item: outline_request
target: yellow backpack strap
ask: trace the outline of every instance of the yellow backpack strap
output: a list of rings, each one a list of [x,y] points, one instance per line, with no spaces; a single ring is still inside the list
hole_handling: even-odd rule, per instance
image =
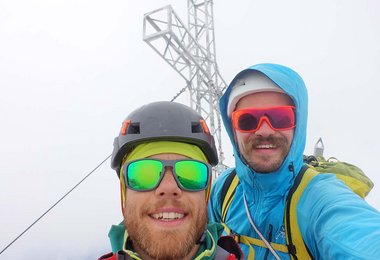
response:
[[[256,238],[248,237],[250,236],[239,235],[239,242],[250,246],[253,245],[259,246],[264,248],[268,248],[268,247],[264,242],[263,240]],[[286,245],[270,242],[270,244],[274,250],[279,251],[284,253],[288,253],[288,249]]]
[[[307,167],[309,166],[304,166],[298,174],[292,187],[288,194],[285,212],[285,224],[286,236],[288,247],[289,253],[293,259],[314,259],[304,242],[298,225],[297,212],[297,206],[300,198],[303,192],[312,179],[319,173],[312,168]]]
[[[222,217],[221,218],[221,222],[225,222],[226,216],[229,208],[233,200],[235,193],[236,188],[239,183],[239,181],[235,168],[229,175],[226,179],[224,183],[222,188],[221,199],[221,206],[222,204],[221,213]]]
[[[236,233],[229,229],[229,228],[225,223],[221,223],[223,226],[226,233],[230,236],[232,236],[237,243],[241,243],[246,245],[249,247],[249,251],[248,255],[245,259],[254,259],[255,254],[254,253],[254,249],[252,245],[260,246],[261,247],[268,248],[267,246],[262,240],[243,235],[240,235]],[[271,245],[274,250],[279,251],[284,253],[288,253],[288,249],[286,245],[273,243],[274,242],[270,242]]]

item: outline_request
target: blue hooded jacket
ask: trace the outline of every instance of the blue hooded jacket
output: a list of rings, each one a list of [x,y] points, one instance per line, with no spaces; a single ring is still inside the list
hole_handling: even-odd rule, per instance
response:
[[[249,222],[243,199],[245,195],[250,216],[257,227],[268,241],[278,244],[286,245],[286,236],[284,226],[284,213],[287,196],[296,176],[300,171],[303,165],[303,156],[306,138],[308,99],[306,87],[301,77],[294,71],[284,66],[275,64],[258,64],[240,72],[232,81],[220,101],[220,109],[223,122],[232,144],[235,160],[235,167],[240,183],[236,188],[234,200],[229,208],[225,222],[232,231],[238,234],[260,239]],[[380,259],[380,213],[369,205],[332,174],[320,174],[311,181],[303,193],[297,207],[297,215],[299,227],[304,241],[311,253],[317,259]],[[227,113],[227,107],[231,91],[237,80],[248,71],[258,71],[264,74],[279,86],[293,101],[296,108],[296,126],[292,143],[289,151],[281,166],[275,172],[263,174],[256,172],[247,165],[240,154],[237,144],[234,139],[233,127]],[[228,169],[217,178],[213,185],[209,207],[209,220],[221,222],[221,191],[226,178],[233,169]],[[255,259],[276,259],[266,247],[253,246]],[[291,257],[286,253],[276,251],[281,259],[288,259]],[[249,247],[240,243],[246,257],[248,256]]]

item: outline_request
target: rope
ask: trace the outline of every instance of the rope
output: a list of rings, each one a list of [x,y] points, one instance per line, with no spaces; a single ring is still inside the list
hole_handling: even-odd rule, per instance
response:
[[[171,102],[172,102],[184,92],[187,88],[187,86],[186,86],[180,90],[170,101]]]
[[[246,200],[245,192],[243,195],[244,203],[246,211],[249,221],[251,225],[254,229],[261,239],[265,244],[268,248],[272,254],[276,259],[277,260],[281,260],[280,258],[271,245],[265,238],[262,234],[258,229],[254,223],[251,217]]]

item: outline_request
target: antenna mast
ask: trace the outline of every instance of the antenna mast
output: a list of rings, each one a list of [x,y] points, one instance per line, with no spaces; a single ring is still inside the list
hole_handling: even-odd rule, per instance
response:
[[[216,170],[216,175],[220,174],[226,167],[223,163],[224,159],[224,155],[222,151],[221,134],[221,122],[218,102],[223,90],[228,86],[221,76],[217,67],[215,45],[213,11],[213,4],[211,0],[188,0],[188,27],[183,23],[170,5],[164,7],[151,12],[144,15],[143,34],[143,40],[157,52],[186,82],[185,86],[172,100],[176,99],[178,96],[187,90],[190,97],[190,106],[203,116],[208,123],[210,129],[216,140],[219,154],[219,163]]]

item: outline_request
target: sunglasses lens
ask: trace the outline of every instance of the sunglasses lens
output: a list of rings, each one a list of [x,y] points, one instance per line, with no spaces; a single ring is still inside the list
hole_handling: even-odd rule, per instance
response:
[[[161,162],[156,160],[139,160],[141,161],[136,161],[129,164],[127,170],[126,168],[127,174],[127,182],[128,186],[135,190],[140,190],[140,191],[153,189],[157,184],[160,178],[161,172],[163,167]]]
[[[176,162],[175,167],[175,172],[179,181],[183,188],[190,190],[201,190],[206,188],[208,179],[209,170],[207,166],[203,163],[196,161],[189,161],[185,160]]]
[[[252,114],[248,113],[244,113],[240,115],[237,121],[238,127],[238,129],[246,131],[253,130],[257,128],[258,127],[259,119]]]
[[[295,122],[294,112],[291,108],[287,109],[283,108],[284,109],[275,109],[271,111],[272,112],[268,114],[268,117],[270,121],[273,128],[280,129],[284,129],[293,127]]]

